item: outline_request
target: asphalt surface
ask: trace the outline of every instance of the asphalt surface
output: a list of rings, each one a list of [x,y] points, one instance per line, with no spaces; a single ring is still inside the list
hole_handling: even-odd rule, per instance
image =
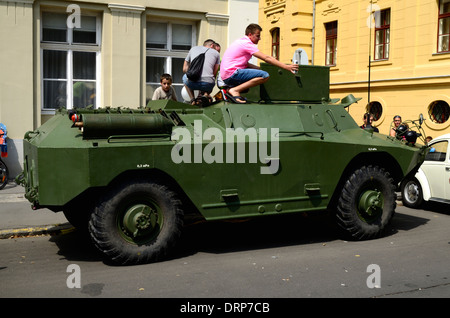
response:
[[[312,227],[310,233],[305,229],[306,235],[292,243],[290,235],[278,235],[270,225],[267,231],[259,229],[259,233],[271,233],[254,237],[244,226],[233,239],[228,238],[231,229],[221,224],[204,228],[192,228],[187,234],[188,240],[179,252],[182,257],[180,273],[180,261],[152,264],[154,276],[142,291],[147,290],[150,294],[144,294],[140,290],[138,296],[183,297],[190,295],[210,296],[213,289],[218,293],[213,296],[229,297],[230,289],[217,288],[216,277],[231,274],[217,285],[233,288],[242,284],[241,280],[236,280],[236,271],[248,270],[242,276],[255,281],[252,289],[239,288],[234,297],[254,298],[254,292],[261,297],[291,297],[295,295],[299,297],[398,297],[448,297],[449,291],[447,264],[448,236],[444,235],[448,212],[446,207],[445,218],[438,219],[443,215],[412,210],[405,213],[401,201],[397,202],[399,212],[394,220],[398,231],[397,235],[376,240],[369,244],[365,242],[327,241],[326,237],[314,242],[316,233],[323,233]],[[35,244],[29,253],[47,253],[42,267],[30,282],[30,273],[36,273],[36,268],[19,269],[24,272],[22,282],[17,282],[15,275],[9,276],[5,286],[22,286],[28,295],[40,295],[42,289],[53,292],[57,297],[69,295],[64,283],[57,294],[54,290],[55,274],[62,263],[56,262],[49,267],[48,260],[56,256],[58,260],[65,259],[67,263],[78,262],[83,264],[83,279],[95,282],[86,285],[86,289],[81,291],[81,296],[91,288],[103,287],[111,272],[120,271],[124,267],[111,267],[106,271],[100,262],[86,261],[86,249],[79,247],[80,241],[73,238],[74,234],[56,236],[55,251]],[[47,209],[33,211],[30,204],[24,197],[24,188],[11,181],[0,193],[0,238],[3,244],[24,244],[29,241],[7,239],[17,237],[43,235],[54,235],[66,232],[72,232],[73,228],[61,212],[55,213]],[[367,275],[366,266],[374,261],[383,268],[383,290],[364,289],[356,292],[347,286],[359,286],[360,282],[366,283]],[[129,290],[136,290],[136,283],[143,287],[142,276],[148,274],[148,267],[138,265],[134,270],[136,279],[126,283]],[[108,294],[105,287],[104,296],[121,297],[125,283],[116,283],[117,289]],[[0,270],[14,272],[15,267],[0,266]],[[128,277],[130,272],[116,273],[117,277]],[[279,289],[266,288],[268,280]],[[27,262],[28,266],[36,267],[39,262]],[[250,251],[244,259],[240,251]],[[201,276],[198,284],[190,284]],[[37,281],[40,287],[30,288]],[[283,259],[282,263],[275,265],[278,259]],[[168,266],[173,266],[172,270],[164,271]],[[190,253],[195,254],[196,258],[189,258]],[[8,261],[8,251],[3,250]],[[34,259],[31,254],[27,254],[28,259]],[[299,289],[307,293],[297,294]],[[434,226],[423,226],[428,222]],[[360,274],[351,276],[349,272]],[[63,283],[68,278],[63,275]],[[230,280],[238,285],[229,284]],[[49,279],[43,279],[45,273]],[[4,289],[5,294],[11,289]],[[247,262],[245,267],[242,262]]]
[[[72,225],[68,222],[63,213],[56,213],[46,209],[42,209],[35,211],[31,208],[31,204],[24,196],[24,187],[18,185],[11,179],[4,189],[0,190],[0,239],[15,237],[38,235],[54,235],[65,231],[69,231],[73,229]]]

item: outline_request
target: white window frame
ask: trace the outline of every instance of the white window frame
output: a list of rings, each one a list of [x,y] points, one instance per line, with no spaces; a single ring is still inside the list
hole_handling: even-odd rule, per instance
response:
[[[56,79],[58,80],[66,82],[66,109],[73,109],[73,83],[79,80],[73,78],[73,52],[85,52],[96,53],[96,80],[81,80],[85,82],[96,82],[96,95],[95,100],[96,108],[98,108],[101,102],[101,50],[102,36],[101,32],[102,28],[102,20],[100,14],[88,13],[83,12],[80,16],[88,16],[96,18],[96,44],[73,44],[73,29],[67,27],[67,42],[59,42],[43,41],[43,25],[41,22],[40,31],[40,43],[41,47],[40,52],[40,57],[41,73],[40,77],[41,85],[41,114],[46,114],[50,115],[55,114],[56,109],[50,108],[44,108],[44,50],[57,51],[62,51],[67,52],[66,69],[66,78]],[[47,12],[52,13],[64,14],[68,17],[70,13],[60,11],[46,10],[42,10],[40,14],[40,21],[43,21],[42,14]]]
[[[173,24],[186,25],[192,26],[192,35],[191,42],[193,47],[197,45],[197,25],[196,21],[188,20],[177,20],[169,21],[161,19],[156,19],[152,17],[148,17],[146,23],[145,28],[145,32],[148,32],[147,24],[151,22],[159,23],[163,23],[167,24],[167,49],[146,48],[146,57],[158,57],[166,59],[164,65],[164,72],[173,75],[172,62],[173,58],[185,59],[190,51],[188,50],[172,50],[172,28]],[[146,86],[153,85],[157,86],[160,85],[160,82],[148,82],[145,78]],[[182,88],[183,84],[178,82],[172,86],[181,86]],[[146,96],[146,100],[150,100],[153,96]],[[145,66],[147,69],[147,64]],[[145,47],[147,43],[146,41]]]

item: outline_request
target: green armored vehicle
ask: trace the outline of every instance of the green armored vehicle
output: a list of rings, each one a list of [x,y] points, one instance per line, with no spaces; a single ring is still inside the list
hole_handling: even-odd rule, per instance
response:
[[[396,206],[395,186],[407,175],[414,175],[424,159],[427,148],[418,144],[361,129],[348,112],[348,107],[357,101],[351,94],[340,101],[329,98],[329,68],[317,66],[301,66],[296,75],[268,65],[261,65],[272,76],[267,83],[248,92],[246,99],[256,101],[241,105],[222,100],[203,108],[167,100],[153,101],[144,109],[108,109],[65,111],[58,114],[35,131],[26,133],[24,140],[24,168],[20,182],[26,187],[26,197],[35,209],[44,208],[64,212],[68,220],[77,227],[86,227],[99,250],[118,264],[138,264],[164,259],[180,236],[184,222],[192,217],[200,217],[206,221],[244,218],[328,210],[334,214],[339,227],[350,239],[363,240],[379,237],[390,222]]]

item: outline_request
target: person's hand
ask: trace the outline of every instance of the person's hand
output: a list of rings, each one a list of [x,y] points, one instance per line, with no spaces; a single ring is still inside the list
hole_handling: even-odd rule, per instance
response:
[[[290,64],[292,65],[288,65],[288,70],[295,74],[296,73],[298,72],[299,66],[298,64]]]

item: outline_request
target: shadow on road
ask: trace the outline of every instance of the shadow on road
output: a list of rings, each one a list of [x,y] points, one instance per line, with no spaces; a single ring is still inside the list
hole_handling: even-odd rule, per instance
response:
[[[216,221],[199,223],[185,226],[181,239],[170,259],[179,259],[202,252],[216,254],[229,253],[241,251],[282,247],[296,245],[304,245],[329,242],[342,239],[332,219],[329,214],[316,212],[311,214],[301,214],[256,218],[243,221]],[[50,240],[59,247],[59,254],[70,261],[90,261],[94,262],[103,261],[108,265],[114,265],[105,260],[93,245],[87,233],[80,231],[53,236]],[[397,212],[385,236],[395,235],[398,231],[408,231],[423,225],[427,223],[429,219]]]
[[[102,256],[95,247],[92,242],[87,231],[74,230],[68,233],[55,235],[50,238],[50,241],[54,243],[58,246],[59,250],[58,254],[62,256],[61,257],[70,261],[84,261],[88,262],[90,261],[95,262],[102,261]]]
[[[425,225],[429,220],[425,214],[424,217],[419,217],[408,214],[407,214],[396,212],[390,226],[390,233],[388,232],[389,235],[394,235],[399,231],[409,231],[421,226]]]
[[[450,215],[450,205],[448,204],[436,202],[428,201],[429,202],[425,202],[421,208],[426,211],[434,212],[447,215]]]
[[[204,222],[185,226],[179,243],[170,259],[182,258],[200,252],[215,253],[226,253],[238,251],[259,249],[302,244],[323,243],[339,239],[338,232],[328,214],[322,213],[316,213],[312,215],[305,214],[268,217],[237,221],[220,221]],[[60,255],[69,261],[103,261],[108,265],[114,265],[104,260],[103,256],[97,250],[91,241],[89,235],[84,231],[75,230],[71,232],[54,236],[49,239],[58,246]]]
[[[332,217],[325,213],[311,213],[310,215],[302,214],[259,218],[240,223],[220,222],[214,222],[198,224],[187,228],[179,250],[180,254],[189,252],[193,254],[198,252],[219,253],[226,253],[240,251],[281,247],[295,245],[303,245],[329,242],[343,239],[342,235],[337,228]],[[426,216],[422,217],[397,212],[390,225],[386,230],[384,237],[395,235],[399,231],[409,231],[426,224],[429,220]]]
[[[226,253],[247,250],[261,249],[304,244],[323,243],[338,239],[339,237],[338,232],[329,216],[323,212],[309,215],[303,214],[257,218],[246,221],[235,221],[207,222],[186,227],[179,249],[181,253],[188,251],[193,252]]]

